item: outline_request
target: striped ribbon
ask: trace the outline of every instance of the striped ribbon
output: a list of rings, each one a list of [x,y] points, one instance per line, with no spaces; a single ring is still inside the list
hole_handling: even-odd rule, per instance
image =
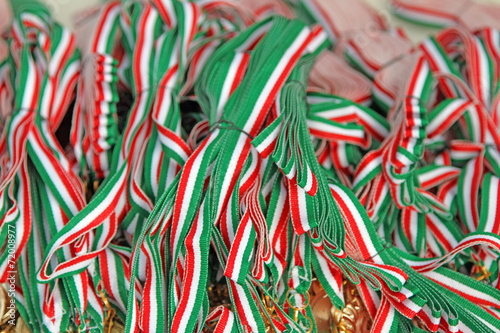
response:
[[[154,0],[150,2],[112,1],[83,16],[76,37],[51,19],[47,9],[26,8],[18,13],[10,31],[10,55],[0,66],[0,119],[3,127],[0,139],[0,282],[6,282],[10,272],[9,229],[16,226],[14,244],[19,280],[15,297],[20,316],[32,332],[110,331],[116,322],[124,322],[125,332],[265,332],[311,332],[317,330],[310,291],[313,280],[318,280],[336,310],[345,308],[344,280],[352,281],[372,322],[371,332],[500,332],[499,281],[500,226],[497,194],[500,189],[499,80],[500,42],[498,31],[491,27],[473,34],[462,27],[449,27],[414,48],[401,30],[390,31],[380,16],[363,3],[319,0],[288,3],[263,0],[250,7],[228,1]],[[336,90],[323,80],[332,79],[324,71],[347,64],[327,51],[332,42],[361,71],[374,80],[374,108],[366,94],[367,79],[360,79],[359,92]],[[375,27],[365,49],[359,45],[366,19]],[[391,62],[408,72],[395,82],[384,66]],[[67,146],[61,139],[70,107],[73,111]],[[393,44],[395,53],[382,53],[385,46]],[[362,74],[343,68],[353,77]]]

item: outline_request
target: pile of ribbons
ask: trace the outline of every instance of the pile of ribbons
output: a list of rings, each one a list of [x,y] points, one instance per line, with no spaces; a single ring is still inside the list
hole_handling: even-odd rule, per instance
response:
[[[15,8],[12,24],[1,36],[6,49],[0,67],[0,283],[15,275],[15,290],[8,293],[16,307],[17,332],[52,332],[500,332],[500,31],[492,27],[473,28],[454,24],[414,46],[401,30],[389,29],[381,17],[361,2],[314,0],[259,0],[253,5],[227,0],[171,0],[129,1],[110,1],[79,16],[74,33],[58,24],[47,9],[35,2]],[[418,22],[422,15],[406,1],[392,1],[397,13]],[[1,330],[16,333],[16,327],[2,320]],[[372,22],[369,31],[353,21]]]

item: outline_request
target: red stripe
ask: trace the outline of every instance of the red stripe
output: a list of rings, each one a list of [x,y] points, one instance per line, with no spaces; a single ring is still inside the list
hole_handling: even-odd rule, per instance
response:
[[[390,304],[385,297],[382,297],[381,303],[375,319],[375,321],[372,327],[372,332],[382,332],[382,328],[383,328],[385,323],[388,318],[390,309]]]
[[[450,13],[445,11],[438,11],[433,7],[426,7],[425,4],[420,6],[416,5],[411,5],[410,2],[404,1],[406,2],[402,2],[395,0],[393,0],[396,5],[397,3],[397,7],[401,8],[418,13],[428,14],[428,15],[440,17],[447,19],[455,20],[455,22],[458,18],[454,16]]]
[[[364,260],[368,260],[373,256],[365,245],[366,242],[371,242],[371,240],[364,239],[361,232],[360,227],[362,223],[358,223],[350,211],[350,210],[339,194],[335,190],[331,188],[331,192],[335,200],[339,207],[342,211],[345,217],[343,222],[349,221],[349,229],[351,229],[355,238],[358,247],[364,259]]]
[[[247,68],[249,62],[250,56],[248,53],[244,53],[241,59],[240,65],[239,65],[230,90],[230,96],[234,92],[237,87],[241,82],[243,78]]]
[[[185,312],[187,307],[189,298],[193,297],[193,292],[195,295],[199,291],[191,289],[194,277],[195,268],[199,271],[202,267],[195,267],[195,257],[199,257],[202,253],[196,253],[193,245],[198,229],[203,227],[200,223],[200,217],[198,212],[198,216],[195,218],[185,242],[186,250],[186,257],[185,266],[186,268],[183,281],[183,287],[181,299],[179,303],[172,322],[172,331],[176,333],[179,329],[179,326],[181,319]],[[200,263],[201,266],[204,263]]]
[[[65,187],[69,194],[73,202],[78,210],[82,210],[85,205],[85,200],[82,193],[80,192],[68,178],[68,176],[66,172],[59,162],[51,152],[47,146],[42,138],[38,128],[34,127],[33,132],[35,139],[42,150],[44,156],[38,156],[44,158],[51,164],[55,171],[61,183]]]
[[[320,31],[315,32],[311,32],[303,43],[299,48],[293,55],[285,67],[283,71],[274,85],[265,102],[261,110],[258,110],[258,116],[252,128],[249,132],[251,136],[255,137],[263,122],[266,115],[272,104],[275,99],[278,92],[282,87],[285,81],[294,67],[296,63],[308,45],[313,39]]]
[[[343,141],[364,147],[365,145],[366,147],[367,139],[366,137],[361,138],[355,136],[343,135],[332,132],[327,132],[323,130],[312,128],[310,126],[309,130],[311,135],[321,138],[338,141]]]
[[[239,155],[236,165],[234,169],[235,172],[232,173],[232,177],[230,182],[221,207],[219,207],[218,213],[220,217],[220,213],[225,209],[230,197],[230,193],[232,193],[236,183],[240,175],[238,170],[243,170],[244,163],[245,163],[251,148],[251,141],[249,137],[245,134],[241,133],[238,138],[238,142],[241,137],[245,137],[245,141],[242,150],[234,152]]]
[[[205,139],[189,158],[184,166],[179,184],[177,195],[175,203],[173,218],[172,230],[171,235],[174,236],[177,234],[177,230],[179,226],[180,214],[182,210],[183,203],[185,199],[186,189],[187,185],[191,178],[191,173],[193,166],[195,162],[199,156],[203,159],[204,155],[200,155],[204,150],[210,140],[210,136]],[[171,250],[174,254],[174,242],[171,242]]]
[[[459,170],[452,170],[454,171],[449,171],[441,173],[436,176],[433,177],[427,181],[421,183],[421,187],[424,189],[428,189],[436,186],[444,182],[459,176],[459,175],[461,171]]]
[[[245,230],[247,226],[250,222],[250,215],[248,209],[243,216],[238,228],[229,253],[229,257],[228,257],[224,274],[227,278],[233,279],[234,269],[235,264],[238,252],[240,251],[240,247],[243,241],[243,237]]]
[[[153,260],[146,246],[144,252],[146,256],[146,280],[145,285],[143,291],[143,302],[141,302],[141,308],[140,325],[145,332],[150,332],[151,328],[150,329],[148,317],[151,313],[151,304],[150,300],[152,293],[151,289],[152,287],[152,265],[151,263]]]
[[[171,130],[163,126],[158,126],[157,128],[159,132],[172,142],[172,143],[176,145],[188,156],[190,156],[191,152],[191,150],[183,140],[179,137]]]
[[[453,249],[453,247],[446,238],[439,228],[437,227],[432,219],[428,217],[426,217],[426,224],[427,226],[431,231],[434,236],[445,249],[445,250],[449,252]]]
[[[289,202],[292,221],[293,226],[297,234],[300,235],[304,234],[306,231],[304,228],[304,224],[307,224],[307,221],[301,221],[301,215],[299,202],[300,198],[298,196],[298,186],[295,180],[288,180],[289,188]],[[304,200],[306,198],[301,198]]]
[[[157,120],[161,111],[162,111],[161,107],[166,91],[166,87],[170,87],[168,83],[177,76],[173,76],[178,74],[179,64],[175,63],[164,75],[162,79],[158,88],[158,94],[157,98],[158,100],[158,104],[157,102],[158,107],[155,113],[155,117]],[[168,97],[170,98],[171,96],[170,91]]]

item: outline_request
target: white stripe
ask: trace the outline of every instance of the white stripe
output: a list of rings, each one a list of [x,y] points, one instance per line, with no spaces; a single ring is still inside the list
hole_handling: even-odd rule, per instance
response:
[[[182,203],[181,208],[179,214],[179,226],[176,230],[176,232],[172,247],[177,254],[177,249],[181,231],[182,231],[182,227],[186,219],[187,214],[191,201],[190,199],[193,195],[195,189],[194,187],[195,181],[189,181],[186,185],[184,196],[180,199],[182,199]],[[192,167],[188,176],[191,180],[193,173],[196,177],[200,168],[202,160],[204,159],[207,149],[218,135],[219,130],[215,130],[208,138],[206,144],[197,157],[194,161]],[[176,261],[176,258],[173,258],[172,265],[174,265]]]
[[[257,168],[257,164],[259,157],[255,149],[250,149],[251,157],[251,164],[248,168],[242,178],[241,176],[240,184],[246,184],[252,174],[256,169]]]
[[[459,242],[446,226],[435,214],[431,213],[432,214],[428,214],[425,216],[429,219],[431,223],[435,225],[436,229],[438,229],[440,234],[448,241],[453,248],[457,246]]]
[[[394,320],[395,314],[395,310],[393,306],[391,305],[390,304],[389,308],[384,324],[380,332],[381,333],[386,333],[390,332],[390,327],[391,329]]]
[[[368,232],[365,226],[362,218],[349,196],[339,187],[335,185],[330,185],[333,190],[341,197],[341,199],[345,204],[352,215],[354,220],[349,222],[355,223],[358,228],[363,240],[364,240],[363,244],[364,244],[369,254],[373,255],[377,254],[377,250],[376,250],[371,238],[372,236]],[[378,264],[384,264],[379,256],[375,256],[373,259],[374,262]]]
[[[154,45],[154,40],[152,40],[152,35],[148,34],[144,34],[143,45],[139,45],[142,51],[140,65],[140,78],[142,85],[146,84],[150,77],[150,60],[152,52]],[[144,31],[154,31],[154,25],[156,24],[158,17],[157,11],[152,9],[146,19]],[[141,88],[146,89],[151,87],[145,86]]]
[[[449,166],[443,166],[428,171],[420,174],[418,175],[418,179],[420,183],[425,183],[444,175],[450,173],[457,171],[460,171],[460,169],[455,167]]]
[[[234,57],[232,61],[226,76],[221,92],[218,102],[217,111],[217,121],[219,121],[222,115],[224,107],[229,98],[232,86],[235,80],[236,74],[237,76],[239,66],[240,66],[243,59],[243,53],[237,53]]]
[[[373,84],[372,88],[372,92],[374,96],[384,104],[386,108],[390,108],[392,107],[394,103],[394,99],[384,91],[377,86],[378,85]]]
[[[300,217],[300,221],[299,221],[303,229],[307,232],[310,228],[307,209],[306,192],[297,184],[293,185],[294,186],[295,186],[297,192],[298,202],[299,213]]]
[[[204,230],[203,223],[204,225],[204,208],[205,204],[203,202],[200,207],[199,214],[199,218],[196,224],[197,229],[193,238],[193,250],[192,248],[193,253],[192,258],[194,259],[193,266],[193,276],[191,284],[189,285],[184,284],[184,288],[182,294],[192,295],[188,299],[186,306],[179,325],[178,332],[185,332],[191,314],[195,303],[199,299],[195,297],[196,293],[199,288],[201,265],[201,255],[200,240],[202,233]]]
[[[178,78],[179,73],[176,69],[175,74],[171,75],[170,79],[166,82],[165,82],[163,87],[158,87],[158,90],[162,89],[166,90],[165,94],[161,100],[161,101],[156,100],[157,105],[155,109],[155,113],[157,116],[157,123],[164,126],[168,115],[171,111],[173,97],[172,90]],[[168,68],[173,68],[174,64]],[[177,57],[173,56],[171,57],[174,59]],[[156,113],[156,111],[161,111],[159,112]]]
[[[150,284],[149,287],[151,295],[152,296],[145,300],[146,302],[150,302],[150,307],[151,311],[147,314],[143,314],[143,316],[149,316],[149,320],[144,324],[149,325],[149,332],[157,332],[157,324],[158,318],[159,304],[157,303],[156,284],[158,280],[157,273],[154,261],[154,257],[155,255],[153,251],[149,246],[148,242],[144,242],[145,248],[149,255],[150,264],[151,266],[149,280]]]
[[[33,133],[34,132],[30,132],[28,136],[28,140],[39,157],[43,167],[49,176],[53,181],[53,185],[57,187],[58,191],[62,198],[64,198],[66,204],[74,216],[77,214],[79,210],[71,195],[68,191],[66,187],[59,180],[60,178],[55,170],[53,166],[47,158],[44,158],[44,154]]]
[[[349,167],[349,165],[350,165],[348,160],[345,141],[338,141],[337,144],[337,150],[336,148],[337,156],[338,158],[341,166],[345,168]],[[330,161],[330,159],[326,159],[329,161]]]
[[[495,225],[498,218],[496,215],[497,207],[499,203],[498,200],[498,196],[499,178],[495,176],[492,176],[488,194],[489,198],[488,207],[487,219],[484,232],[492,232],[493,228]]]
[[[227,322],[225,327],[224,328],[223,333],[228,333],[232,332],[233,325],[235,324],[235,317],[233,313],[234,312],[229,311],[229,314]]]
[[[57,71],[61,69],[60,67],[62,63],[62,59],[65,55],[66,51],[69,49],[71,40],[71,32],[66,29],[62,29],[61,38],[57,47],[55,51],[52,55],[49,62],[48,67],[48,72],[52,75],[56,75]]]
[[[487,55],[483,46],[481,42],[478,38],[474,36],[473,38],[475,46],[478,52],[479,63],[481,79],[480,82],[480,87],[479,87],[482,99],[485,104],[488,109],[491,103],[490,96],[490,91],[491,87],[489,85],[491,79],[490,74],[488,60]]]
[[[282,125],[279,125],[255,148],[261,153],[273,143],[281,132]]]
[[[129,146],[133,139],[132,135],[137,128],[143,117],[145,112],[148,111],[145,107],[147,103],[147,96],[144,96],[144,98],[140,98],[137,107],[135,111],[137,111],[136,116],[132,118],[133,121],[131,126],[127,126],[129,130],[125,132],[125,140],[123,140],[123,144],[122,153],[120,156],[119,163],[120,167],[123,163],[128,157]]]
[[[357,115],[361,120],[362,118],[366,124],[367,122],[367,126],[374,130],[375,131],[381,136],[385,137],[389,135],[389,131],[383,126],[374,118],[369,114],[365,112],[361,109],[357,108]]]
[[[314,113],[314,115],[335,121],[339,118],[343,117],[354,116],[358,114],[358,108],[354,105],[348,105],[343,107],[324,110]]]
[[[382,164],[382,156],[379,156],[374,159],[363,168],[357,175],[353,182],[353,187],[354,187],[362,180],[367,177],[370,172],[371,172],[381,164]]]
[[[363,139],[365,135],[364,131],[360,129],[346,129],[336,126],[332,124],[328,124],[318,121],[308,119],[307,124],[310,129],[314,129],[323,132],[327,134],[338,135],[348,136],[349,137]]]
[[[487,293],[485,293],[480,290],[475,289],[470,287],[465,284],[461,283],[457,283],[457,281],[435,271],[431,271],[429,272],[425,272],[424,275],[431,279],[450,287],[455,289],[459,289],[459,291],[463,293],[480,299],[487,302],[495,304],[498,306],[500,305],[500,300],[494,297]]]
[[[463,105],[468,103],[468,101],[464,99],[457,99],[453,101],[448,105],[440,112],[438,114],[435,118],[431,120],[426,129],[427,134],[430,134],[435,132],[437,128],[450,118],[451,114],[456,110],[462,107]]]
[[[162,135],[158,132],[160,138],[156,140],[155,145],[153,152],[151,164],[151,169],[150,182],[154,195],[157,196],[158,192],[158,167],[160,164],[161,157],[163,156],[162,147],[160,142]],[[169,147],[173,148],[173,145]]]
[[[34,63],[32,57],[28,57],[28,74],[27,79],[24,86],[24,90],[22,102],[20,107],[24,109],[30,110],[32,100],[35,98],[34,93],[34,86],[36,85],[35,80],[36,75],[33,73],[38,71],[34,65]],[[40,83],[39,81],[38,84]]]
[[[475,151],[465,151],[452,149],[450,155],[452,159],[461,160],[469,160],[474,158],[478,156],[479,152]]]
[[[79,73],[80,67],[80,60],[75,60],[69,64],[66,68],[62,77],[59,83],[59,88],[56,92],[53,110],[59,110],[64,102],[67,95],[67,90],[69,86],[75,75]],[[71,98],[71,96],[68,97]]]
[[[230,278],[234,281],[237,281],[239,276],[241,273],[241,268],[243,261],[245,252],[247,245],[250,240],[249,239],[253,225],[249,218],[244,227],[244,232],[241,241],[240,246],[237,250],[233,271]],[[252,261],[251,260],[253,256],[253,252],[251,252],[248,261]]]
[[[243,148],[245,144],[248,139],[247,134],[241,133],[238,138],[236,146],[229,162],[226,174],[224,176],[220,193],[229,193],[229,186],[234,174],[241,170],[236,170],[236,167],[241,154],[243,154]],[[222,209],[221,208],[224,201],[227,195],[220,195],[217,206],[217,213],[215,221],[218,221],[222,213]]]
[[[112,188],[107,198],[100,203],[97,207],[86,216],[72,229],[70,233],[66,234],[65,237],[59,237],[50,249],[46,258],[51,258],[57,249],[61,248],[61,245],[69,236],[80,233],[82,229],[86,227],[90,223],[95,220],[98,216],[102,214],[105,209],[107,209],[110,204],[110,202],[117,194],[118,190],[123,182],[126,175],[125,168],[123,168],[119,179]],[[93,261],[95,259],[90,259],[81,264],[77,266],[70,267],[69,270],[76,270],[79,268],[83,268],[89,262]],[[41,273],[37,274],[37,279],[42,280],[40,274]],[[61,272],[62,275],[65,272]]]
[[[241,304],[244,310],[244,315],[247,320],[251,330],[251,332],[259,332],[257,325],[256,320],[253,315],[250,304],[248,300],[245,292],[243,288],[243,287],[236,283],[234,283],[235,288],[237,293],[236,297],[238,297]]]
[[[308,192],[312,189],[313,183],[313,178],[314,176],[309,165],[306,165],[306,173],[307,181],[305,187],[304,185],[304,189],[307,193]]]
[[[315,37],[314,37],[308,45],[306,49],[306,52],[310,53],[314,53],[328,38],[328,37],[325,31],[322,28],[322,31]]]
[[[311,13],[327,32],[332,42],[336,42],[337,38],[338,38],[334,31],[332,29],[330,24],[329,23],[329,18],[322,15],[322,14],[321,10],[316,2],[317,1],[301,1],[303,5],[307,7],[307,8]]]
[[[477,205],[477,203],[470,203],[470,191],[472,188],[472,183],[475,172],[480,172],[480,170],[475,170],[474,166],[475,164],[475,160],[472,160],[467,163],[466,169],[467,168],[464,179],[463,198],[465,214],[465,221],[470,231],[472,232],[476,230],[473,219],[472,212],[472,205]]]
[[[315,248],[313,250],[316,257],[321,268],[322,273],[326,276],[326,280],[337,296],[344,302],[344,296],[342,290],[342,285],[339,285],[335,282],[337,282],[335,278],[331,273],[330,267],[329,266],[327,262]]]
[[[99,36],[97,36],[97,45],[95,51],[96,53],[105,54],[106,52],[107,44],[109,40],[111,31],[113,27],[114,23],[116,19],[120,13],[120,5],[114,5],[112,9],[109,10],[107,18],[103,25],[103,28]],[[152,31],[151,29],[147,31]]]
[[[251,114],[243,129],[244,132],[250,132],[266,101],[269,96],[269,94],[275,86],[277,82],[284,72],[287,65],[290,63],[291,59],[309,36],[311,31],[307,28],[304,28],[296,38],[292,44],[283,55],[279,62],[274,69],[272,73],[261,92],[251,112]]]
[[[413,91],[407,91],[413,96],[422,96],[421,92],[423,91],[430,69],[427,61],[423,61],[420,68],[420,71],[417,73],[418,75],[415,82]]]
[[[189,45],[189,39],[191,34],[194,21],[195,17],[193,11],[192,2],[183,2],[182,4],[184,11],[183,9],[184,15],[184,21],[185,31],[183,43],[182,57],[181,62],[185,65],[186,58],[185,60],[186,55],[189,48],[188,43]],[[146,30],[149,31],[153,31],[151,30]]]

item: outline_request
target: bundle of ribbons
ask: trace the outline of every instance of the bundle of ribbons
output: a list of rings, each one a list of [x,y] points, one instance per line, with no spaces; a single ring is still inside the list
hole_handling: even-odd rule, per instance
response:
[[[500,31],[499,8],[470,1],[392,0],[391,5],[397,15],[415,22],[440,26],[444,29],[415,46],[402,29],[391,29],[382,16],[361,0],[261,0],[243,3],[230,0],[193,0],[111,1],[78,16],[74,33],[60,25],[41,4],[13,1],[12,22],[3,19],[0,26],[0,221],[0,327],[3,332],[418,332],[500,332]],[[8,15],[9,4],[4,1],[2,15]]]

